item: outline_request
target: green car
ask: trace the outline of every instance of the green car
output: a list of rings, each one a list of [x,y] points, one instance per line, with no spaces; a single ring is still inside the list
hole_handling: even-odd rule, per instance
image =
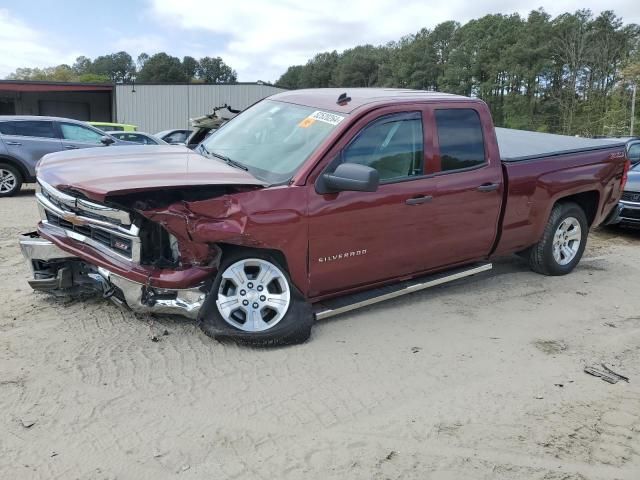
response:
[[[136,131],[138,127],[136,125],[116,123],[104,122],[99,122],[89,121],[88,124],[92,125],[101,130],[106,131],[127,131],[131,132]]]

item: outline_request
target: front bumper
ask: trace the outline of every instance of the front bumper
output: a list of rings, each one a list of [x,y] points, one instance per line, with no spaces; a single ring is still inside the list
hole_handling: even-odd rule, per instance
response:
[[[637,202],[621,201],[614,209],[612,213],[605,223],[606,225],[621,224],[640,226],[640,203]]]
[[[135,312],[144,313],[176,314],[196,319],[206,295],[208,286],[205,282],[189,289],[173,289],[154,287],[147,284],[136,282],[110,271],[106,268],[88,263],[63,250],[50,241],[40,236],[38,232],[32,232],[21,236],[19,241],[22,253],[32,270],[34,278],[28,282],[34,290],[44,291],[58,295],[85,293],[100,294],[120,305],[128,307]]]

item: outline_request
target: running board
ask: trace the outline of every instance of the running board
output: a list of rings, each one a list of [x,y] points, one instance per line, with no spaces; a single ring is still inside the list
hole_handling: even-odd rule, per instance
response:
[[[321,302],[314,305],[315,316],[318,321],[360,308],[411,293],[447,283],[493,269],[491,263],[485,264],[476,264],[431,275],[424,276],[390,285]]]

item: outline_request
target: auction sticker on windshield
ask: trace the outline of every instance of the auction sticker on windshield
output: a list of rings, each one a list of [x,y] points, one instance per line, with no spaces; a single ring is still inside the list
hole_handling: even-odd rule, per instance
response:
[[[335,126],[339,124],[346,117],[335,114],[327,112],[320,111],[316,111],[304,119],[299,123],[299,127],[304,128],[308,127],[317,121],[320,121]]]

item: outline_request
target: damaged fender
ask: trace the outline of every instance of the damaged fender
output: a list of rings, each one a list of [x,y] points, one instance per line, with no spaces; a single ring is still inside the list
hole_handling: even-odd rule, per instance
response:
[[[177,239],[181,263],[195,265],[218,265],[220,258],[220,250],[216,244],[229,244],[243,247],[276,250],[282,252],[287,259],[307,259],[306,252],[308,248],[305,227],[306,193],[303,187],[275,187],[267,189],[253,190],[232,194],[227,194],[204,200],[182,200],[166,206],[137,211],[148,219],[161,225]],[[305,260],[287,265],[293,282],[301,292],[307,293],[307,266]]]

